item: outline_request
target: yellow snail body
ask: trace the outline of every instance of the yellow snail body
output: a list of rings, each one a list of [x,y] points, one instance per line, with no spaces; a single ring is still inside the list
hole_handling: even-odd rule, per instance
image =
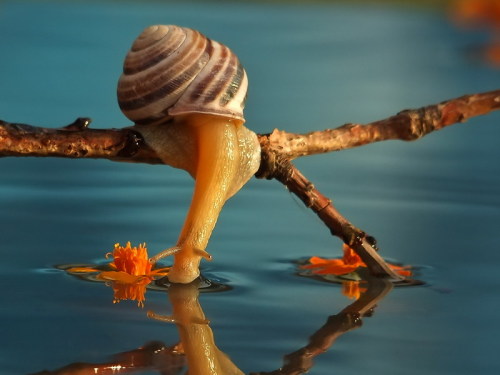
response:
[[[123,73],[119,80],[117,93],[120,107],[125,115],[133,121],[146,142],[157,154],[165,164],[188,171],[195,180],[194,192],[189,210],[175,249],[174,264],[168,276],[171,282],[188,283],[198,277],[201,257],[210,258],[205,250],[223,205],[232,196],[254,175],[260,164],[260,148],[256,134],[244,127],[243,110],[248,83],[246,73],[235,55],[225,46],[204,36],[195,30],[171,25],[157,25],[146,28],[135,41],[125,59]],[[153,262],[172,253],[170,248],[153,257]]]

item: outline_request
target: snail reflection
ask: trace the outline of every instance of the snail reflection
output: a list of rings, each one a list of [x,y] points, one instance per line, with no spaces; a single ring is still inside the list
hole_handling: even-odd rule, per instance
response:
[[[97,374],[141,373],[147,371],[167,375],[174,375],[188,373],[192,375],[239,375],[244,373],[217,345],[214,333],[199,301],[199,294],[205,290],[208,281],[198,279],[189,284],[167,284],[165,287],[171,307],[171,314],[164,315],[156,311],[147,311],[147,317],[163,324],[175,324],[179,333],[179,342],[175,341],[168,344],[157,342],[148,343],[141,347],[127,352],[114,355],[112,360],[104,363],[75,363],[51,372],[47,371],[38,374],[68,375]],[[313,368],[314,364],[313,360],[332,346],[338,337],[361,326],[362,319],[372,315],[376,306],[394,287],[393,283],[378,277],[360,281],[342,280],[343,293],[356,300],[337,313],[328,317],[325,323],[309,337],[309,342],[303,347],[285,356],[283,366],[275,371],[250,373],[256,375],[294,375],[301,374]]]
[[[178,329],[181,343],[185,354],[190,375],[243,375],[243,372],[231,361],[229,357],[216,346],[214,335],[206,318],[198,299],[199,293],[197,282],[185,285],[177,284],[172,284],[169,289],[168,294],[169,299],[172,305],[172,315],[166,316],[159,315],[153,312],[148,312],[148,317],[166,322],[175,323]]]
[[[176,245],[161,252],[151,259],[155,262],[162,257],[174,254],[174,264],[168,276],[170,282],[189,283],[198,277],[201,258],[212,259],[205,250],[224,203],[239,190],[256,172],[260,164],[260,147],[256,134],[244,126],[243,109],[246,97],[248,82],[246,73],[235,54],[227,47],[206,37],[197,31],[172,25],[155,25],[145,29],[134,42],[126,57],[117,90],[119,105],[125,115],[136,124],[136,129],[165,164],[185,170],[195,179],[194,192],[189,210]]]

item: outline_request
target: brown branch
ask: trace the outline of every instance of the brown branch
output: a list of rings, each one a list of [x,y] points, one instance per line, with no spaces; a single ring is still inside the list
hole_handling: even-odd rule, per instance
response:
[[[361,146],[367,144],[387,140],[396,140],[411,141],[416,140],[430,133],[459,122],[464,122],[472,117],[483,115],[500,108],[500,90],[496,90],[477,94],[464,96],[446,101],[436,105],[431,105],[417,109],[405,110],[391,117],[364,125],[351,123],[336,128],[302,134],[289,133],[275,129],[272,133],[267,135],[266,146],[291,159],[303,156],[324,153]]]
[[[403,278],[391,269],[389,265],[383,260],[377,252],[374,239],[356,227],[338,212],[329,199],[316,189],[314,185],[293,165],[289,159],[278,156],[279,160],[275,160],[273,175],[267,175],[267,179],[271,177],[277,180],[283,184],[293,193],[300,198],[307,207],[314,211],[323,222],[331,231],[332,235],[339,237],[357,253],[365,263],[373,275],[390,278],[395,281],[401,281]]]
[[[417,109],[402,111],[394,116],[367,124],[346,124],[337,128],[303,134],[298,134],[275,130],[270,134],[258,135],[264,152],[276,154],[292,159],[302,156],[336,151],[385,140],[415,140],[434,131],[459,122],[500,109],[500,90],[493,91],[464,96]],[[104,158],[117,161],[142,162],[156,164],[161,162],[155,154],[142,140],[139,134],[132,127],[117,129],[89,129],[90,118],[80,118],[70,125],[57,129],[10,123],[0,120],[0,156],[47,156],[77,158]],[[267,166],[262,166],[260,174],[265,175]]]
[[[385,276],[399,281],[401,277],[392,271],[375,250],[373,239],[348,221],[335,209],[330,200],[320,193],[291,163],[292,159],[302,156],[340,150],[379,141],[396,139],[410,141],[455,123],[464,121],[471,117],[482,115],[494,110],[500,109],[500,90],[464,96],[414,110],[406,110],[386,119],[364,125],[356,124],[347,124],[338,128],[304,134],[287,133],[277,130],[270,134],[258,135],[261,146],[261,167],[255,175],[259,178],[276,179],[284,184],[317,214],[334,235],[339,237],[357,252],[374,275]],[[91,129],[87,127],[91,119],[81,118],[68,126],[56,129],[9,123],[0,120],[0,156],[29,156],[83,158],[101,158],[117,161],[138,162],[154,164],[162,164],[158,156],[145,142],[134,126],[120,129]]]
[[[144,142],[141,135],[131,127],[119,129],[92,129],[87,126],[92,122],[89,118],[79,118],[71,124],[61,128],[45,128],[22,124],[10,123],[0,120],[0,156],[33,157],[55,157],[109,159],[115,161],[121,161],[140,162],[153,164],[162,163],[153,151]]]

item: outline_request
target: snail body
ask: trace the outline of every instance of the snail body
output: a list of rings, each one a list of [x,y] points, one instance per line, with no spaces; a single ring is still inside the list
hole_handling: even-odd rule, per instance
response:
[[[123,113],[135,124],[148,146],[152,148],[165,164],[186,170],[196,180],[191,204],[186,219],[175,247],[174,264],[168,276],[171,282],[188,283],[199,276],[199,264],[202,257],[209,258],[205,250],[224,203],[239,190],[256,172],[260,164],[260,148],[256,134],[244,126],[243,110],[248,83],[246,73],[236,57],[227,47],[204,36],[197,31],[176,26],[157,25],[146,28],[135,41],[125,59],[123,72],[118,84],[118,101]],[[168,249],[154,257],[153,262],[172,252]]]

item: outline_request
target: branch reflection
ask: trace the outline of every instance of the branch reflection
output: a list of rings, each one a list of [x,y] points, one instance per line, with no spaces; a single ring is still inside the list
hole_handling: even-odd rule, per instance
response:
[[[328,317],[326,323],[310,336],[308,344],[302,348],[284,357],[284,364],[280,369],[269,372],[265,372],[251,373],[251,375],[298,375],[308,372],[313,366],[313,361],[315,357],[327,351],[341,335],[362,326],[362,318],[371,316],[377,304],[394,288],[392,283],[383,279],[373,279],[366,284],[367,288],[365,292],[353,303],[349,305],[337,314]]]
[[[168,346],[160,342],[149,343],[137,349],[114,355],[111,361],[104,363],[74,363],[54,371],[43,371],[36,374],[54,375],[119,374],[138,374],[152,371],[164,375],[178,375],[187,371],[191,375],[243,375],[242,371],[231,360],[228,356],[217,347],[212,329],[199,301],[200,286],[202,282],[196,281],[190,284],[174,284],[169,286],[168,295],[172,308],[172,315],[162,315],[151,311],[147,313],[148,317],[159,321],[176,324],[179,332],[180,343]],[[373,279],[363,284],[366,288],[357,300],[347,306],[338,313],[329,317],[324,325],[311,335],[307,345],[284,357],[284,365],[275,371],[250,373],[254,375],[295,375],[302,374],[313,368],[313,361],[315,357],[329,349],[338,337],[361,326],[363,317],[371,316],[375,307],[392,289],[395,284],[381,279]]]

